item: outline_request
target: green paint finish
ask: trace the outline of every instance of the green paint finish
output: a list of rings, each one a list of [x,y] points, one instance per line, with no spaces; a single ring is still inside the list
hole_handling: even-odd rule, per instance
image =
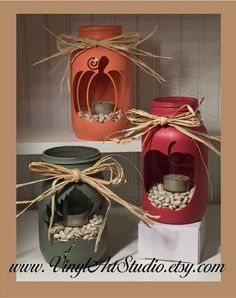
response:
[[[55,220],[62,220],[63,214],[63,201],[69,199],[70,206],[74,206],[73,209],[79,206],[83,210],[89,210],[90,217],[94,214],[103,214],[105,202],[104,198],[92,187],[79,181],[78,183],[71,183],[62,190],[57,193],[56,198],[56,203],[57,209],[55,213]],[[41,159],[42,161],[57,164],[71,169],[76,168],[82,170],[94,165],[94,163],[100,159],[101,154],[96,148],[77,146],[67,146],[63,147],[57,147],[49,149],[43,152]],[[51,206],[51,196],[38,203],[39,242],[41,251],[46,261],[49,262],[56,256],[60,256],[63,261],[63,253],[69,249],[74,241],[74,238],[66,242],[59,242],[55,239],[48,240],[48,223],[50,214],[48,214]],[[95,239],[88,241],[78,237],[74,246],[67,256],[69,263],[74,264],[85,264],[89,258],[97,261],[101,259],[105,252],[106,248],[106,230],[105,228],[102,237],[100,241],[98,251],[94,254]],[[42,183],[42,192],[51,187],[51,182],[46,181]],[[95,176],[103,179],[103,174],[99,174]],[[63,262],[59,265],[62,266]]]

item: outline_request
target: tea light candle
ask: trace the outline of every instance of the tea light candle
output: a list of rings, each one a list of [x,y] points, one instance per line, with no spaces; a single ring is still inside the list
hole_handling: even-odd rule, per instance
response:
[[[63,216],[63,220],[62,221],[64,226],[73,227],[79,227],[84,225],[88,223],[89,211],[86,210],[86,211],[76,214],[68,214]]]
[[[163,187],[166,191],[175,192],[185,192],[189,190],[189,177],[184,175],[176,174],[168,174],[163,177]]]
[[[97,101],[93,103],[93,111],[91,111],[95,114],[109,114],[113,112],[114,108],[114,102],[110,101]]]

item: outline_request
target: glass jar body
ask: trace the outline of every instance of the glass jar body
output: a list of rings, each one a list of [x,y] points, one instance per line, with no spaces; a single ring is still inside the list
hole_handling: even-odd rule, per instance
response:
[[[87,184],[80,182],[76,183],[71,183],[56,194],[54,218],[54,224],[62,224],[68,221],[68,218],[75,215],[73,211],[77,208],[83,208],[83,213],[87,208],[88,220],[91,219],[94,214],[99,215],[103,214],[104,201],[103,197],[93,188]],[[47,263],[59,261],[58,267],[62,267],[65,261],[64,253],[70,249],[75,239],[75,236],[67,241],[61,242],[56,239],[52,235],[50,240],[48,240],[48,231],[51,212],[51,195],[38,203],[39,242],[41,251]],[[85,169],[93,165],[100,157],[100,152],[94,148],[75,146],[77,147],[57,147],[46,150],[42,155],[42,161],[60,165],[69,169],[74,169],[78,168],[81,170]],[[70,264],[85,264],[90,259],[99,261],[104,254],[106,249],[106,230],[105,228],[97,252],[94,254],[95,238],[89,241],[81,238],[83,237],[77,237],[75,244],[71,250],[66,256],[67,259]],[[52,186],[52,181],[49,180],[42,183],[41,186],[41,191],[44,191]],[[65,201],[69,202],[70,209],[65,211]],[[104,178],[101,173],[97,178]],[[67,221],[65,221],[65,217],[67,217]]]
[[[120,53],[98,45],[85,50],[76,51],[72,55],[70,60],[71,72],[70,81],[71,79],[71,106],[72,124],[74,132],[78,138],[92,140],[103,140],[112,133],[123,129],[127,126],[127,122],[123,114],[131,107],[132,87],[132,68],[131,61],[125,56]],[[80,27],[80,35],[92,39],[100,40],[121,34],[121,26],[103,26],[101,27]],[[111,105],[109,112],[94,113],[96,105],[103,103],[105,108],[109,103]]]
[[[208,197],[207,158],[208,152],[207,147],[185,135],[174,128],[167,125],[153,130],[143,147],[142,157],[144,182],[142,189],[142,200],[144,209],[155,215],[160,215],[158,222],[173,224],[185,224],[195,222],[201,220],[204,215],[206,210]],[[174,114],[177,115],[187,111],[186,105],[190,106],[195,110],[197,107],[197,100],[193,98],[182,97],[155,98],[152,102],[151,113],[160,116],[168,117]],[[176,179],[180,177],[187,178],[189,187],[183,191],[178,190]],[[168,191],[166,185],[162,182],[174,175],[171,191]],[[202,125],[192,129],[193,130],[206,133],[206,128]]]

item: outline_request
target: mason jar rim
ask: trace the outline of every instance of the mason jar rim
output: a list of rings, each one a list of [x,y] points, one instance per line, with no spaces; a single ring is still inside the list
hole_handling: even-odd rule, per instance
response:
[[[186,104],[192,106],[197,106],[198,102],[198,99],[193,97],[177,96],[167,96],[169,97],[164,97],[154,98],[152,101],[152,107],[156,107],[171,108],[177,108],[186,105]]]
[[[84,164],[88,163],[95,162],[101,157],[101,152],[97,149],[92,147],[82,146],[58,146],[60,147],[55,147],[47,149],[43,151],[41,159],[44,162],[46,162],[58,164],[65,164],[63,165],[70,164]]]

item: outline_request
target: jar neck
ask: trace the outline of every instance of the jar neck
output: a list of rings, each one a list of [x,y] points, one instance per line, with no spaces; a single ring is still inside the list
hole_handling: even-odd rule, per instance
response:
[[[61,165],[64,165],[65,167],[69,166],[73,167],[86,168],[90,166],[100,159],[101,155],[100,150],[99,152],[96,148],[81,146],[64,146],[60,147],[56,147],[52,148],[46,150],[42,153],[41,160],[45,162]]]
[[[163,116],[167,117],[173,115],[173,114],[178,115],[182,113],[187,112],[188,110],[186,106],[187,105],[191,106],[193,110],[197,110],[196,109],[198,105],[198,101],[196,98],[190,97],[163,97],[159,98],[156,98],[152,100],[151,107],[151,114],[159,116]]]
[[[122,34],[122,30],[121,26],[80,26],[79,29],[79,35],[82,37],[84,37],[92,39],[101,40],[109,38]]]

